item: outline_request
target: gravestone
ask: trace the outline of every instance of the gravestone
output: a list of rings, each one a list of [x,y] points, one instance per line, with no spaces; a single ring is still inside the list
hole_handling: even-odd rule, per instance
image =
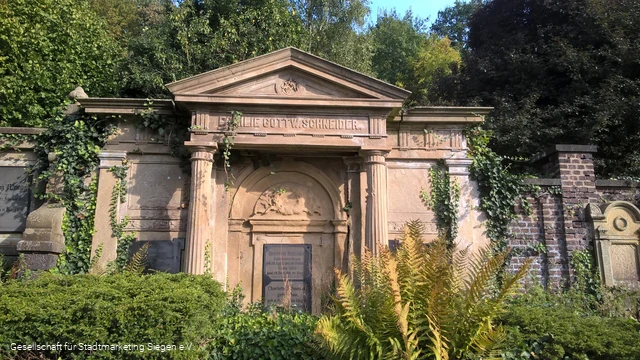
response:
[[[184,249],[184,238],[177,238],[172,240],[160,240],[138,241],[133,242],[130,247],[130,257],[134,254],[147,243],[150,245],[147,251],[147,269],[163,272],[174,273],[180,272],[182,253]]]
[[[290,295],[291,305],[308,312],[311,312],[311,245],[306,244],[302,245],[269,244],[265,244],[263,254],[263,299],[266,304],[282,304],[285,297]]]
[[[29,212],[30,194],[29,181],[29,177],[25,168],[21,167],[10,167],[4,166],[0,168],[0,233],[23,232],[26,225],[26,219]]]

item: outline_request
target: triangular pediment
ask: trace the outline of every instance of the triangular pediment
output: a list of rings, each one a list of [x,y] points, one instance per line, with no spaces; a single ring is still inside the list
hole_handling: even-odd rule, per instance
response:
[[[372,95],[354,90],[346,86],[334,83],[313,75],[301,71],[292,66],[291,67],[278,70],[263,76],[260,76],[236,83],[224,88],[216,89],[206,92],[213,95],[244,96],[276,96],[318,98],[374,98]]]
[[[196,98],[200,101],[230,98],[272,99],[276,98],[340,100],[350,101],[354,100],[373,101],[404,101],[410,92],[328,61],[294,48],[286,48],[281,50],[168,84],[167,88],[178,98]]]

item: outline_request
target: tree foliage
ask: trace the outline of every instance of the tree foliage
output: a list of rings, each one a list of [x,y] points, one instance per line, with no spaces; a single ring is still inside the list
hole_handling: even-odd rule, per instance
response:
[[[441,100],[438,93],[433,91],[438,83],[457,69],[461,61],[460,53],[451,47],[451,43],[447,38],[427,33],[424,19],[414,17],[410,11],[401,17],[395,10],[381,12],[371,31],[373,44],[372,67],[377,77],[395,85],[405,88],[413,92],[407,105],[425,105],[437,103]]]
[[[436,89],[439,85],[453,74],[458,72],[462,61],[460,52],[453,47],[451,41],[446,37],[440,37],[433,33],[424,39],[415,57],[411,62],[411,68],[413,75],[414,82],[410,89],[415,93],[411,96],[417,104],[424,105],[428,105],[432,104],[439,105],[449,101]]]
[[[469,25],[469,21],[471,17],[478,8],[482,6],[483,0],[456,0],[454,4],[438,12],[437,18],[433,23],[431,27],[431,31],[440,36],[449,38],[452,42],[452,46],[458,49],[465,48],[468,41]]]
[[[411,12],[407,12],[402,18],[395,10],[388,11],[384,10],[378,17],[376,24],[371,30],[374,43],[373,55],[372,59],[373,63],[373,69],[378,77],[390,83],[400,86],[405,86],[412,81],[411,62],[417,55],[424,40],[425,33],[424,20],[413,16]]]
[[[400,16],[394,10],[384,11],[373,26],[366,24],[370,4],[368,0],[189,0],[185,1],[155,0],[65,0],[61,1],[39,0],[32,2],[18,0],[0,3],[0,74],[7,85],[0,89],[0,120],[3,125],[30,126],[44,126],[52,120],[67,93],[77,86],[82,86],[91,97],[111,96],[149,98],[161,98],[169,96],[164,84],[241,61],[289,46],[296,47],[355,70],[407,88],[414,93],[411,104],[445,101],[431,89],[450,73],[457,71],[460,58],[445,37],[427,34],[424,21],[410,13]]]
[[[143,25],[140,35],[132,37],[129,42],[129,58],[123,63],[126,85],[125,96],[140,97],[167,97],[167,93],[164,84],[263,54],[288,46],[300,46],[302,38],[302,24],[286,0],[260,0],[240,2],[234,1],[205,1],[197,1],[176,3],[165,1],[152,1],[140,8],[140,20]]]
[[[600,147],[596,164],[601,175],[640,175],[640,151],[636,145],[640,139],[640,127],[637,120],[640,115],[640,45],[637,34],[640,30],[640,4],[636,1],[575,0],[559,1],[527,0],[493,0],[478,10],[470,21],[469,50],[461,83],[460,103],[489,105],[496,108],[488,122],[488,126],[495,134],[493,145],[496,151],[504,155],[528,156],[554,143],[596,144]]]
[[[301,45],[301,49],[361,72],[371,74],[371,38],[367,32],[366,19],[370,12],[368,0],[354,0],[350,1],[338,0],[290,0],[296,12],[300,17],[305,30],[304,40]]]
[[[118,86],[117,65],[121,52],[117,43],[106,29],[104,21],[91,10],[86,1],[62,0],[13,0],[0,2],[0,78],[2,82],[0,89],[0,126],[43,126],[46,120],[55,115],[69,92],[78,86],[83,86],[86,91],[94,96],[107,96],[116,94]]]

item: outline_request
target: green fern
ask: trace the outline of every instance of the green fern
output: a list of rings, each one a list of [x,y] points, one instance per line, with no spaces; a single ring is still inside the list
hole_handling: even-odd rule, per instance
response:
[[[146,268],[147,264],[147,260],[148,250],[151,244],[147,243],[143,244],[141,248],[133,254],[132,258],[124,268],[124,272],[137,273],[141,274]]]
[[[406,224],[401,246],[394,255],[386,248],[379,249],[375,257],[368,251],[359,259],[354,259],[349,274],[353,274],[353,283],[348,275],[337,272],[337,293],[333,315],[324,315],[317,324],[316,333],[320,341],[329,351],[330,358],[341,359],[437,359],[446,360],[479,358],[490,359],[495,357],[505,336],[502,327],[494,323],[494,319],[500,314],[507,299],[513,293],[528,267],[528,262],[515,274],[504,280],[500,286],[496,280],[502,269],[508,253],[493,253],[488,247],[470,256],[466,250],[460,251],[449,248],[447,240],[439,239],[425,247],[423,237],[424,225],[416,220]]]

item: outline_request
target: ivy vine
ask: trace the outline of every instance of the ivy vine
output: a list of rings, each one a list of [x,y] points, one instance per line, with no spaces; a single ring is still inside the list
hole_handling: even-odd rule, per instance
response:
[[[511,173],[509,167],[504,164],[504,158],[491,150],[488,146],[490,139],[491,133],[479,127],[468,128],[466,133],[469,149],[469,155],[474,159],[470,169],[471,177],[477,181],[480,198],[480,203],[479,207],[487,216],[486,226],[487,234],[491,241],[495,250],[503,252],[506,248],[506,241],[509,235],[509,225],[518,215],[514,206],[519,202],[524,212],[529,213],[531,208],[524,195],[531,190],[529,185],[524,184],[524,176]]]
[[[61,111],[49,122],[50,126],[38,136],[34,151],[38,160],[31,170],[36,180],[46,182],[51,177],[60,175],[64,184],[61,195],[36,193],[39,198],[46,199],[53,203],[58,203],[66,209],[62,227],[65,240],[65,251],[58,258],[57,271],[67,274],[85,273],[89,271],[92,240],[94,231],[94,221],[97,191],[97,178],[92,176],[99,160],[98,156],[107,139],[115,130],[115,126],[104,119],[81,112],[65,117]],[[49,153],[55,153],[55,159],[49,164]]]
[[[458,233],[458,211],[460,200],[460,185],[456,180],[452,181],[449,173],[446,169],[442,161],[441,161],[429,170],[431,187],[430,192],[422,189],[420,196],[423,201],[435,214],[437,228],[440,236],[445,238],[451,248],[453,245]]]
[[[573,251],[571,255],[570,262],[571,268],[573,269],[574,279],[575,280],[573,284],[575,290],[583,293],[591,302],[595,302],[601,299],[602,295],[602,289],[600,275],[593,255],[590,250],[582,250],[580,251]]]
[[[225,173],[226,178],[224,186],[227,192],[229,188],[233,184],[233,180],[235,180],[232,173],[230,171],[231,166],[230,162],[231,154],[231,150],[235,142],[237,128],[240,124],[242,113],[238,111],[232,111],[231,114],[232,116],[227,119],[226,126],[223,139],[223,150],[222,154],[223,158],[223,166]]]
[[[116,270],[121,270],[125,268],[129,261],[129,249],[134,240],[134,233],[128,233],[124,231],[129,222],[129,217],[125,216],[122,220],[118,218],[118,209],[119,205],[125,202],[127,191],[127,183],[126,179],[128,171],[128,166],[125,159],[121,166],[112,166],[108,171],[112,173],[116,179],[116,183],[113,187],[109,211],[110,224],[112,232],[112,236],[116,239],[117,243],[116,257],[115,264]]]

